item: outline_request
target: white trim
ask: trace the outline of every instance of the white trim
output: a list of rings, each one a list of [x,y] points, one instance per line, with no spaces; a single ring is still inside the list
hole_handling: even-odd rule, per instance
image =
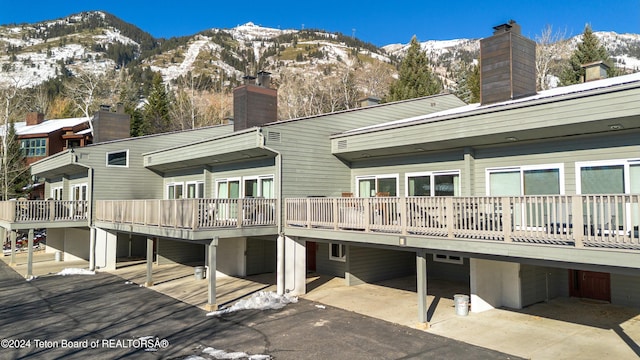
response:
[[[565,195],[564,167],[564,163],[553,163],[551,164],[543,164],[529,165],[517,166],[503,167],[485,168],[485,192],[486,196],[491,196],[490,191],[491,190],[490,175],[491,173],[520,172],[520,194],[524,194],[524,185],[523,176],[525,171],[534,170],[546,170],[559,169],[559,187],[560,195]]]
[[[335,261],[346,262],[346,247],[344,244],[336,243],[331,243],[330,241],[329,246],[329,260]],[[339,246],[339,252],[341,256],[339,257],[334,257],[332,254],[332,246],[335,245]]]
[[[434,262],[438,262],[456,264],[463,265],[464,263],[464,259],[462,256],[452,255],[447,255],[443,254],[433,253],[433,258]]]
[[[106,152],[105,157],[105,161],[106,167],[111,167],[128,168],[129,166],[129,149],[125,149],[127,150],[122,150]],[[109,155],[114,154],[121,153],[125,151],[126,157],[125,155],[125,160],[126,164],[124,165],[110,165],[109,162]]]
[[[405,173],[405,196],[409,196],[409,177],[417,177],[430,176],[433,185],[434,182],[433,179],[435,176],[446,175],[458,175],[459,178],[458,183],[458,187],[457,191],[459,195],[461,191],[461,186],[460,182],[461,176],[461,171],[459,169],[455,170],[429,171],[423,172],[417,172]],[[434,196],[435,190],[435,186],[431,186],[430,196]]]
[[[184,185],[183,192],[184,198],[188,198],[188,189],[189,185],[195,185],[195,198],[204,198],[204,181],[200,180],[196,180],[198,181],[189,181],[185,182],[185,187]],[[202,193],[199,193],[199,184],[202,184]]]
[[[368,175],[355,176],[355,191],[356,197],[362,197],[360,193],[359,180],[369,180],[374,179],[376,187],[376,192],[378,192],[378,185],[377,183],[378,179],[384,179],[395,178],[396,182],[396,197],[399,193],[399,173],[390,174]]]

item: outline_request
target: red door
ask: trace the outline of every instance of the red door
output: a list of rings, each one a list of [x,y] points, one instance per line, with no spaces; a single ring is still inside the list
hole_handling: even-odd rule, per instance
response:
[[[316,270],[316,243],[314,242],[306,241],[306,267],[307,271],[311,272],[315,272]]]
[[[590,299],[606,301],[610,302],[611,298],[610,283],[610,274],[608,273],[597,272],[577,270],[570,270],[571,296]]]

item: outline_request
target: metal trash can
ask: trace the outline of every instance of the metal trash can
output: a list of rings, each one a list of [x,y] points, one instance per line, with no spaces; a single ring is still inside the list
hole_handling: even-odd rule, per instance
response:
[[[56,262],[60,262],[62,258],[62,252],[60,251],[56,251],[54,255],[54,257]]]
[[[460,316],[467,316],[469,311],[469,296],[461,294],[457,294],[455,295],[454,296],[454,302],[456,314]]]
[[[204,266],[196,266],[195,268],[194,266],[194,271],[195,279],[198,280],[203,280],[206,276],[206,271]]]

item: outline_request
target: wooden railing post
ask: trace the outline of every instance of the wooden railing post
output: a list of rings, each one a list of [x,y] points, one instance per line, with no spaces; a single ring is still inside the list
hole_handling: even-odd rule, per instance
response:
[[[310,198],[306,198],[305,201],[305,208],[306,214],[305,212],[306,222],[306,226],[307,228],[311,228],[311,205]]]
[[[584,232],[583,202],[583,196],[579,195],[573,195],[571,198],[571,202],[573,229],[573,236],[576,248],[583,248]],[[591,204],[587,204],[588,207]]]
[[[243,199],[239,198],[237,200],[236,208],[237,208],[236,212],[237,212],[236,216],[237,218],[236,222],[237,228],[242,228],[244,219],[243,208]]]
[[[447,237],[450,238],[454,238],[454,211],[453,198],[448,196],[445,200],[445,211],[447,231]]]
[[[199,209],[200,205],[198,199],[193,199],[191,200],[193,209],[192,210],[192,217],[193,215],[192,222],[192,228],[194,231],[198,228],[199,218]]]
[[[370,203],[370,198],[364,198],[364,218],[365,232],[368,232],[370,229],[371,218]]]
[[[511,209],[511,203],[509,197],[502,197],[501,199],[502,215],[501,215],[503,231],[504,238],[504,242],[508,243],[512,242],[511,233],[512,228]]]
[[[338,230],[339,210],[338,204],[338,200],[337,198],[333,198],[332,201],[332,208],[333,216],[334,230]]]
[[[405,235],[408,233],[407,228],[408,224],[407,211],[407,199],[406,197],[403,197],[399,198],[398,203],[400,215],[399,222],[400,220],[400,228],[401,234]]]
[[[56,208],[56,200],[49,200],[49,221],[53,222],[56,218],[55,210]]]

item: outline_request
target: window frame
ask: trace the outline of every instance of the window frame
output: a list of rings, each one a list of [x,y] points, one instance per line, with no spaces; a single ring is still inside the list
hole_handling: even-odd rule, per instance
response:
[[[376,188],[375,190],[376,194],[379,190],[378,179],[395,179],[396,185],[395,193],[394,197],[399,197],[399,173],[394,174],[389,174],[367,175],[355,176],[355,188],[357,197],[366,197],[360,194],[360,189],[359,182],[363,180],[374,180]],[[375,197],[375,193],[374,195],[366,196],[367,197]]]
[[[165,184],[166,191],[165,192],[165,199],[170,200],[186,199],[185,198],[185,187],[184,182],[170,182]],[[176,198],[175,196],[176,192],[175,190],[175,186],[179,186],[178,185],[182,187],[181,197],[180,198]],[[170,198],[170,187],[174,187],[174,199]]]
[[[333,261],[346,262],[346,245],[341,243],[336,243],[330,242],[329,245],[329,260]],[[337,257],[333,256],[333,246],[338,246],[338,252],[340,256]]]
[[[271,174],[266,175],[258,175],[246,176],[241,178],[241,198],[247,198],[246,191],[246,181],[257,180],[257,190],[258,194],[251,197],[254,198],[265,198],[263,191],[263,180],[271,180],[273,185],[275,184],[275,177]],[[272,190],[275,196],[275,186],[274,186]]]
[[[458,187],[457,191],[460,196],[461,192],[461,172],[459,169],[457,170],[428,171],[422,172],[414,172],[405,174],[405,196],[409,198],[409,177],[424,177],[429,176],[431,181],[430,192],[430,197],[435,197],[435,176],[448,175],[458,175]],[[415,196],[424,196],[422,195],[412,195]],[[454,189],[454,194],[456,191],[456,189]]]
[[[551,170],[558,169],[559,185],[559,195],[565,195],[564,167],[564,163],[552,163],[550,164],[541,164],[517,166],[501,167],[485,168],[485,190],[486,196],[491,196],[491,181],[490,177],[492,173],[519,172],[520,178],[520,196],[529,196],[524,193],[524,172],[532,170]]]
[[[195,197],[193,197],[197,199],[202,198],[204,198],[204,191],[205,193],[204,185],[204,181],[200,180],[196,180],[198,181],[186,181],[183,189],[184,195],[183,193],[185,199],[190,199],[189,194],[189,186],[191,185],[195,185]]]
[[[640,158],[631,158],[629,159],[617,159],[603,160],[587,161],[575,162],[575,169],[576,194],[582,195],[582,185],[581,170],[585,167],[594,167],[617,166],[623,166],[623,194],[630,194],[631,188],[631,175],[630,170],[631,166],[636,166],[640,165]]]
[[[105,157],[105,161],[106,167],[127,168],[129,167],[129,149],[125,149],[127,150],[122,150],[106,152]],[[125,153],[125,163],[124,165],[114,164],[110,164],[109,161],[109,156],[114,154],[118,154],[120,153]]]
[[[32,138],[20,139],[20,149],[25,157],[43,157],[47,156],[48,138],[44,137],[38,137],[36,138]],[[31,145],[31,143],[36,141],[45,143],[37,146],[23,146],[26,145]],[[30,151],[33,151],[33,154],[30,154]]]
[[[56,200],[63,200],[64,188],[63,186],[54,186],[56,187],[51,187],[50,191],[51,199]]]

